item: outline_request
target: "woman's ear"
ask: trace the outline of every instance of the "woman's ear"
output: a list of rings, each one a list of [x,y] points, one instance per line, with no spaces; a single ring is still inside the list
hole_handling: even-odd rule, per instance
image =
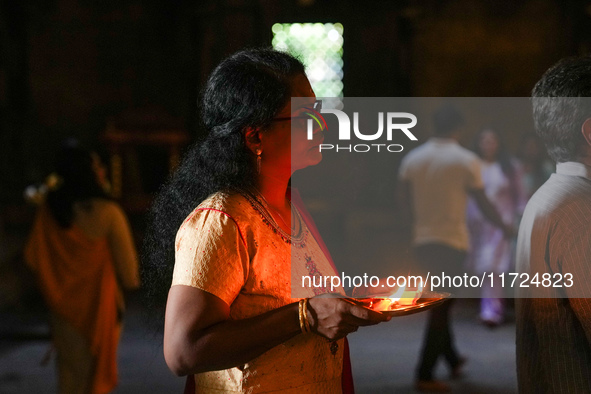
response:
[[[245,129],[244,137],[246,146],[249,150],[255,154],[256,154],[257,150],[261,150],[261,142],[260,129],[256,128],[249,127]]]
[[[584,122],[582,126],[582,133],[589,147],[591,148],[591,118],[587,118]]]

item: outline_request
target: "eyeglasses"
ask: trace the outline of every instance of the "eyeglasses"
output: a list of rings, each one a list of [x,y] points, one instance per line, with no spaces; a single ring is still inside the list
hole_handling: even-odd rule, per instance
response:
[[[311,112],[320,115],[322,108],[322,100],[316,100],[313,105],[312,107],[304,107],[299,110],[300,114],[296,116],[283,117],[273,118],[272,121],[282,121],[296,119],[307,119],[310,117],[305,115]],[[300,110],[306,110],[310,112],[302,111]]]

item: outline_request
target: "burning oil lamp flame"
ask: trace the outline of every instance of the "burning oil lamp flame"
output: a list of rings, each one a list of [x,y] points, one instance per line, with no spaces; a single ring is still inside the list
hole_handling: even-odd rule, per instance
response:
[[[408,306],[416,304],[417,300],[420,298],[423,291],[423,280],[417,281],[416,286],[411,286],[407,285],[398,287],[395,292],[385,297],[378,297],[372,298],[369,304],[369,308],[380,311],[392,310],[398,307]]]

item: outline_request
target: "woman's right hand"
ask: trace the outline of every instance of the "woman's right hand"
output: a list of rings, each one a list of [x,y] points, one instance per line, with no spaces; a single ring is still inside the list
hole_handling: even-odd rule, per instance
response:
[[[377,324],[385,321],[389,321],[391,317],[376,311],[374,311],[342,298],[338,298],[322,296],[318,296],[309,299],[308,304],[307,315],[311,330],[316,333],[330,340],[336,340],[344,337],[350,333],[357,331],[359,326],[368,326]]]

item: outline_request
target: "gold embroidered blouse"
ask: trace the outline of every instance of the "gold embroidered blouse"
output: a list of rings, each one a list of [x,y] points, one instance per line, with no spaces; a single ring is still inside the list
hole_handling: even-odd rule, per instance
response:
[[[301,298],[310,297],[330,290],[322,287],[302,287],[302,277],[337,275],[303,220],[297,220],[298,225],[293,236],[282,231],[269,214],[263,201],[249,193],[218,193],[211,196],[199,205],[181,225],[176,238],[176,255],[172,285],[186,285],[201,289],[217,296],[230,305],[230,319],[242,319],[249,318],[297,301]],[[299,335],[273,348],[242,366],[224,370],[208,372],[195,375],[196,392],[235,393],[264,393],[271,392],[294,393],[340,393],[343,362],[343,340],[338,341],[338,348],[333,356],[328,340],[315,334],[310,333]]]

